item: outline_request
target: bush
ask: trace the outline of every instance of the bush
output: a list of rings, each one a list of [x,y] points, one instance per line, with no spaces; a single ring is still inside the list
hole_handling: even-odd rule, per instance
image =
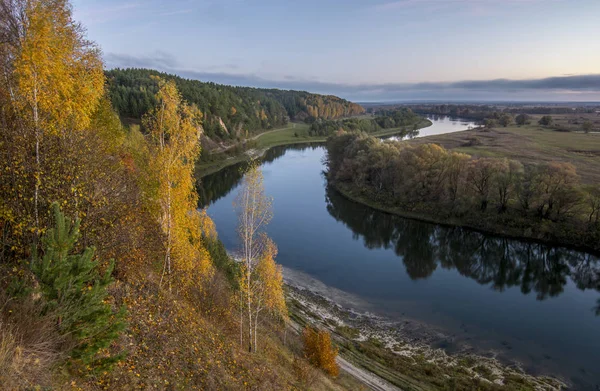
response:
[[[323,330],[317,330],[307,325],[303,333],[304,352],[307,359],[314,366],[322,369],[331,376],[336,377],[339,375],[339,367],[336,361],[336,357],[338,353],[338,349],[332,346],[330,333]]]
[[[294,355],[294,359],[292,365],[294,373],[298,381],[303,386],[310,389],[315,382],[317,378],[317,370],[313,368],[307,360]]]
[[[471,137],[467,139],[467,140],[463,145],[467,147],[478,146],[482,145],[482,143],[480,139],[476,137]]]

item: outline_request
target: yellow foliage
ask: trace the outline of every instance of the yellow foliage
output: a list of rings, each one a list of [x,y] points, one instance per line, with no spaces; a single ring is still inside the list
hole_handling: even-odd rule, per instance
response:
[[[307,325],[303,333],[304,350],[306,357],[312,365],[322,369],[330,375],[336,378],[339,374],[339,367],[336,361],[338,350],[332,346],[331,339],[329,332],[322,330],[317,330]]]
[[[14,76],[16,81],[15,100],[24,112],[20,114],[26,116],[43,132],[59,133],[67,127],[73,129],[82,129],[86,128],[99,100],[103,93],[104,79],[103,68],[99,50],[95,45],[82,37],[82,28],[73,21],[70,7],[66,0],[25,1],[25,17],[19,52],[15,55],[14,68]]]
[[[202,115],[199,110],[184,103],[173,81],[159,80],[159,90],[156,96],[158,103],[157,107],[143,118],[143,123],[151,138],[149,169],[156,186],[154,202],[156,204],[157,218],[161,226],[164,237],[165,256],[163,270],[163,275],[170,276],[174,272],[178,273],[179,280],[186,286],[201,277],[211,273],[212,267],[209,255],[201,241],[203,231],[214,234],[214,227],[207,216],[200,213],[197,209],[198,196],[195,189],[195,180],[193,174],[195,160],[200,150],[199,139],[201,129],[200,122]]]

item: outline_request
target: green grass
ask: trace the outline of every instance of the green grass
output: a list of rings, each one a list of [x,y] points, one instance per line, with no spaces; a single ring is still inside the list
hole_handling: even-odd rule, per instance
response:
[[[260,135],[255,139],[257,143],[257,148],[268,148],[276,146],[296,143],[315,142],[322,142],[326,139],[322,137],[311,137],[309,134],[310,125],[303,123],[290,123],[287,127],[276,130],[267,132]]]
[[[493,157],[504,157],[520,161],[524,164],[535,164],[552,161],[569,162],[575,165],[583,183],[600,183],[600,133],[561,132],[535,125],[515,126],[504,128],[497,128],[489,130],[470,130],[447,134],[431,136],[412,140],[411,143],[436,143],[448,148],[474,156]],[[469,140],[477,138],[481,144],[474,146],[469,145]]]

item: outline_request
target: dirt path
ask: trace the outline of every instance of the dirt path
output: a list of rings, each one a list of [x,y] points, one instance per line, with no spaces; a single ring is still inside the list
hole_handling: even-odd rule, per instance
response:
[[[372,390],[377,391],[402,391],[401,389],[393,385],[371,372],[356,366],[339,355],[337,355],[336,360],[341,370],[346,372],[357,379]],[[297,333],[302,333],[301,327],[296,323],[292,321],[290,325]]]
[[[376,375],[366,370],[357,367],[340,356],[338,354],[337,358],[337,362],[341,369],[357,379],[370,388],[375,391],[400,391],[402,390],[393,385]]]

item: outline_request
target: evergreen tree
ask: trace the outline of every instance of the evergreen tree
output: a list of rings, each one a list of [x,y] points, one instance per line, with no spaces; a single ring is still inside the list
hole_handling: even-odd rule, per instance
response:
[[[114,264],[112,260],[104,274],[100,275],[98,262],[94,258],[95,248],[87,248],[80,253],[70,255],[79,237],[80,220],[76,219],[73,225],[62,213],[57,203],[52,204],[56,226],[48,230],[42,239],[43,257],[38,257],[35,251],[30,267],[37,278],[42,297],[45,302],[45,312],[56,317],[57,326],[61,334],[73,338],[75,345],[71,351],[71,357],[76,360],[80,360],[83,364],[93,366],[96,371],[110,367],[120,357],[99,353],[109,347],[125,327],[124,319],[125,313],[123,309],[115,313],[105,301],[108,295],[107,288],[112,281],[111,274]]]

